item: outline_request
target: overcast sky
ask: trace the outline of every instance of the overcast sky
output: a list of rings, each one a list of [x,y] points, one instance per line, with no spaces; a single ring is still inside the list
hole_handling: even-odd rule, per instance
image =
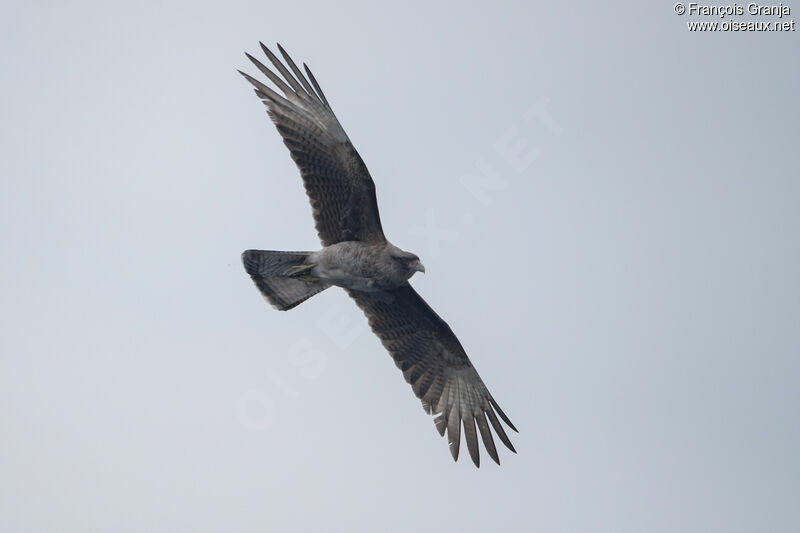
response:
[[[239,2],[9,3],[0,18],[0,116],[0,531],[280,531],[795,532],[800,526],[800,218],[798,33],[688,32],[687,20],[769,20],[773,18],[677,16],[671,3],[517,3]],[[457,463],[361,313],[340,289],[328,290],[286,314],[267,306],[239,263],[244,249],[311,250],[320,247],[298,172],[258,99],[234,69],[253,71],[243,52],[258,53],[258,41],[281,42],[298,61],[308,62],[375,180],[384,229],[393,243],[419,254],[428,271],[412,284],[455,330],[479,372],[520,433],[511,435],[519,454],[502,450],[500,468],[484,457],[479,471],[465,455]]]

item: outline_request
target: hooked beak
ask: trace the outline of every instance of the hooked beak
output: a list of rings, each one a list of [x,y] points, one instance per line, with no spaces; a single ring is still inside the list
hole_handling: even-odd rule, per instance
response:
[[[421,262],[417,261],[412,266],[414,269],[415,270],[419,272],[425,273],[425,268],[423,264]]]

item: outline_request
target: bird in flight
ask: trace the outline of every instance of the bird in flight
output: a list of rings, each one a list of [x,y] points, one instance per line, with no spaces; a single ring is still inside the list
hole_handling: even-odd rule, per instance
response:
[[[323,247],[320,251],[302,252],[248,250],[241,254],[245,269],[269,303],[278,310],[287,311],[330,286],[342,287],[364,312],[372,329],[392,357],[428,414],[434,415],[436,428],[443,437],[446,431],[452,458],[458,459],[462,426],[469,455],[476,466],[480,465],[478,432],[489,456],[499,465],[499,459],[490,426],[506,447],[516,452],[497,416],[513,430],[517,430],[489,392],[452,330],[408,283],[415,272],[426,272],[418,256],[397,247],[385,238],[380,220],[374,183],[364,163],[337,119],[312,72],[303,64],[306,77],[282,47],[277,45],[285,64],[263,44],[259,43],[274,71],[250,54],[245,54],[255,66],[283,95],[250,75],[239,71],[254,87],[299,168],[312,208],[316,228]]]

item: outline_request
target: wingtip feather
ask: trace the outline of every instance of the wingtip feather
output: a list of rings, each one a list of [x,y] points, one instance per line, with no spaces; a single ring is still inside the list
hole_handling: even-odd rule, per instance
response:
[[[498,454],[491,431],[488,425],[484,411],[479,411],[475,418],[485,448],[490,457],[499,465],[500,463]]]
[[[489,400],[490,402],[501,418],[511,429],[518,433],[520,433],[510,420],[505,414],[494,399],[490,398]]]
[[[465,438],[469,454],[476,467],[480,468],[480,460],[479,449],[475,424],[475,420],[473,416],[467,414],[462,421]]]
[[[450,450],[454,460],[458,459],[461,437],[461,422],[460,417],[456,409],[452,409],[449,414],[447,426],[447,436]]]

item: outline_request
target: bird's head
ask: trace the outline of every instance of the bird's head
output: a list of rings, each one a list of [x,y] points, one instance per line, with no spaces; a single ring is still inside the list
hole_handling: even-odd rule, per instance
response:
[[[415,272],[425,272],[425,268],[417,255],[410,252],[407,252],[395,247],[391,254],[392,258],[403,268],[405,269],[409,279]]]

